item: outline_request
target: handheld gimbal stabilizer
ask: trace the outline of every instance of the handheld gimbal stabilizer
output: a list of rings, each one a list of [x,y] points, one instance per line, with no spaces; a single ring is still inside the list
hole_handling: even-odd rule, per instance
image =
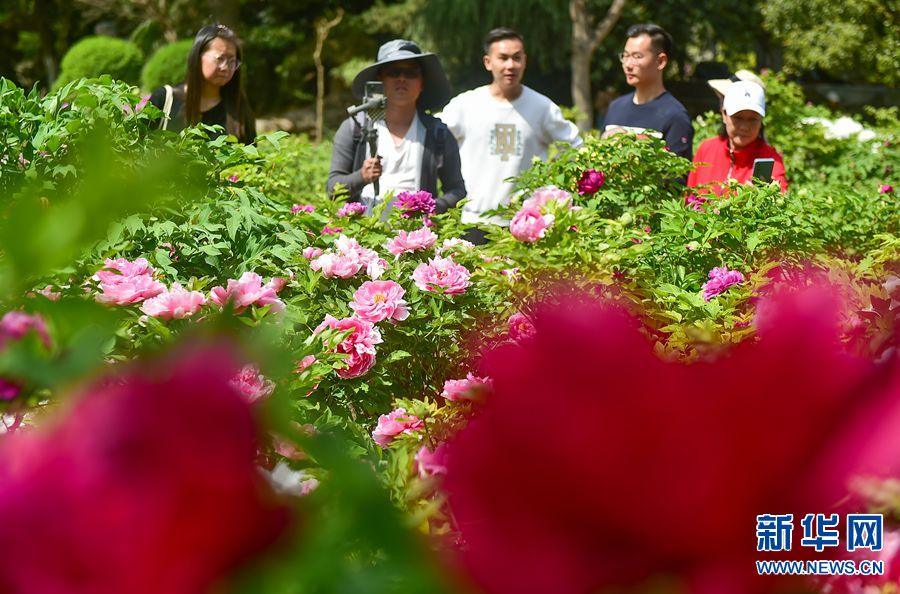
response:
[[[366,92],[361,104],[347,109],[349,115],[353,118],[357,125],[361,125],[355,117],[359,112],[365,112],[365,122],[362,126],[362,139],[368,143],[370,156],[377,156],[377,131],[374,127],[374,122],[379,119],[383,119],[386,103],[386,98],[384,94],[383,83],[379,81],[371,81],[366,83]],[[373,182],[374,191],[376,199],[380,193],[379,179]]]

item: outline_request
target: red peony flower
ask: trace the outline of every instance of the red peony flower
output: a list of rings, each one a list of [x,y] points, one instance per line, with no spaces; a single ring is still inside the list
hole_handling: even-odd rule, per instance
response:
[[[237,368],[226,349],[206,347],[184,352],[143,374],[136,371],[99,383],[83,393],[57,422],[32,432],[5,437],[0,448],[0,591],[22,594],[161,594],[196,594],[208,591],[234,568],[272,543],[285,527],[288,516],[253,463],[257,452],[256,429],[249,407],[228,383]]]
[[[591,195],[597,192],[603,185],[605,178],[604,174],[602,172],[592,169],[586,169],[583,173],[580,179],[577,183],[577,190],[580,195]]]
[[[839,510],[851,474],[888,475],[900,471],[900,381],[897,358],[879,367],[846,354],[838,343],[833,304],[826,296],[801,292],[767,307],[760,342],[746,342],[718,359],[689,365],[661,361],[638,330],[638,323],[623,313],[588,299],[537,311],[535,337],[522,345],[506,345],[489,356],[485,370],[494,378],[494,394],[483,411],[450,444],[445,487],[464,542],[460,557],[477,584],[488,594],[586,594],[620,586],[645,585],[656,576],[691,594],[742,594],[771,591],[783,582],[755,575],[755,516],[768,513],[814,513]]]

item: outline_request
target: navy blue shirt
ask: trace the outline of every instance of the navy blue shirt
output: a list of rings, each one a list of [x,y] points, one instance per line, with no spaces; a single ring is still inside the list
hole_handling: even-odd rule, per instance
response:
[[[693,130],[689,114],[684,106],[667,91],[647,103],[638,105],[633,102],[634,92],[616,99],[610,103],[605,120],[606,129],[622,126],[637,132],[641,129],[654,130],[661,133],[669,150],[690,160],[692,156]]]

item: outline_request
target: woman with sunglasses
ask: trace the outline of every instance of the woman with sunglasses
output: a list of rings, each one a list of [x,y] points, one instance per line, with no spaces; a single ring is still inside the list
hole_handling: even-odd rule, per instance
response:
[[[344,121],[335,135],[331,165],[327,182],[328,195],[334,194],[337,184],[343,185],[348,193],[348,201],[365,203],[369,211],[389,195],[396,196],[403,192],[428,191],[435,197],[437,212],[442,213],[466,197],[457,141],[442,122],[424,111],[441,108],[450,98],[450,86],[437,55],[424,52],[412,41],[396,39],[382,45],[378,52],[376,62],[366,67],[355,77],[352,87],[355,97],[364,98],[367,82],[382,81],[385,100],[383,113],[361,113]],[[374,155],[364,133],[367,125],[375,131],[377,141]],[[373,117],[373,122],[365,122],[366,117]]]
[[[186,81],[174,87],[167,85],[155,90],[149,100],[166,114],[160,124],[162,128],[175,131],[199,123],[222,126],[227,134],[233,135],[246,144],[252,143],[256,137],[255,120],[242,85],[241,70],[242,50],[240,40],[232,30],[222,24],[204,26],[197,34],[187,60]]]

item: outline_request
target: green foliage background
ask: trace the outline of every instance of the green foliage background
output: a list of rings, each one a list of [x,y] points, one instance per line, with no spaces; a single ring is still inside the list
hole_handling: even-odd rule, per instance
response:
[[[187,59],[190,50],[193,44],[193,40],[185,39],[159,48],[147,61],[144,65],[141,72],[141,87],[145,92],[150,92],[166,84],[175,85],[185,80]]]
[[[54,83],[54,89],[58,89],[79,78],[93,78],[103,75],[132,84],[138,83],[143,57],[137,46],[129,41],[108,37],[88,37],[80,41],[69,50],[62,59],[60,75]]]

